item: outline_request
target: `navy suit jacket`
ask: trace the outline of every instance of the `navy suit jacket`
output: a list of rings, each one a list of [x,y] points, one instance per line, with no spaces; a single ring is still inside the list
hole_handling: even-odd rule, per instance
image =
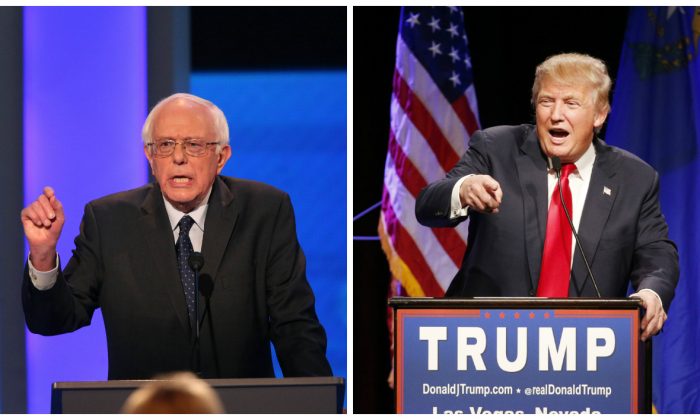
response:
[[[315,314],[313,293],[306,279],[304,255],[297,240],[292,205],[286,193],[261,183],[217,176],[209,202],[202,251],[205,261],[201,276],[201,290],[205,291],[200,308],[202,377],[274,377],[269,341],[273,341],[284,376],[332,376],[326,356],[326,335]],[[104,318],[108,346],[110,379],[141,379],[165,372],[191,369],[193,361],[193,339],[177,265],[174,241],[160,188],[156,183],[112,195],[87,203],[72,257],[51,289],[41,292],[32,285],[25,267],[22,297],[27,325],[32,332],[47,335],[66,333],[89,324],[95,309],[100,307]]]
[[[539,278],[549,201],[547,190],[547,160],[540,148],[535,127],[531,125],[495,127],[477,132],[471,137],[469,149],[444,179],[428,185],[417,197],[416,216],[420,223],[434,227],[455,226],[466,218],[449,219],[452,188],[460,178],[468,174],[488,174],[499,182],[504,194],[497,214],[485,214],[469,211],[468,246],[460,269],[446,292],[446,296],[534,296]],[[673,297],[679,274],[677,247],[667,238],[668,227],[661,212],[658,196],[658,175],[650,166],[632,154],[594,139],[596,156],[578,231],[582,246],[603,297],[626,297],[630,279],[635,290],[648,288],[658,293],[667,312]],[[572,268],[569,297],[597,296],[580,254],[576,249]]]

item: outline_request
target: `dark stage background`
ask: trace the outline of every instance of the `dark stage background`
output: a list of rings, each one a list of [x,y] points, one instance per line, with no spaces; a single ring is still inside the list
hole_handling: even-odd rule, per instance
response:
[[[529,101],[535,67],[548,56],[563,52],[583,52],[605,60],[614,83],[621,51],[628,13],[628,7],[533,7],[463,7],[472,63],[481,127],[533,122],[533,113]],[[391,84],[400,11],[400,7],[354,7],[353,73],[353,117],[354,121],[353,156],[353,214],[357,214],[379,201],[381,197],[388,137]],[[355,413],[393,413],[393,394],[385,382],[390,370],[389,335],[386,325],[386,303],[389,281],[389,268],[378,241],[353,241],[354,346],[353,405]],[[355,236],[377,236],[378,208],[352,224]]]
[[[192,70],[245,70],[259,69],[270,70],[279,69],[346,68],[346,7],[191,7],[191,56]]]

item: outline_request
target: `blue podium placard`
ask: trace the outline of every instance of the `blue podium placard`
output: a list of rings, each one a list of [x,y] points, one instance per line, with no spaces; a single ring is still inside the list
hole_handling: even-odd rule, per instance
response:
[[[557,413],[638,413],[640,405],[639,368],[639,309],[545,309],[533,307],[513,309],[491,307],[478,309],[436,308],[398,308],[395,314],[397,413],[457,413],[474,414],[507,413],[550,414]]]

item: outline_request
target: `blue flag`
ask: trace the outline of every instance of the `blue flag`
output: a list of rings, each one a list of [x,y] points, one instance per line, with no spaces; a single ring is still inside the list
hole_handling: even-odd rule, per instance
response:
[[[660,198],[662,208],[669,226],[669,236],[678,246],[680,258],[680,279],[672,306],[667,308],[668,319],[662,331],[653,341],[653,402],[660,413],[700,413],[700,241],[700,160],[698,156],[698,144],[700,129],[700,72],[698,41],[700,37],[700,7],[631,7],[606,135],[607,142],[633,152],[653,166],[660,174]]]

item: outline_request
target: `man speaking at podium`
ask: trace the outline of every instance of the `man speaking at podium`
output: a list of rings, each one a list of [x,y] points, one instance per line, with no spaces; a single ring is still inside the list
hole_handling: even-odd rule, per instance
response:
[[[678,254],[675,245],[668,238],[668,229],[658,201],[658,175],[654,169],[632,154],[606,144],[596,136],[610,111],[609,96],[611,81],[604,62],[589,56],[580,54],[560,54],[549,58],[538,66],[532,91],[532,100],[536,116],[536,125],[500,126],[477,132],[471,137],[469,148],[446,178],[426,186],[416,200],[416,216],[420,223],[434,227],[452,227],[469,218],[468,247],[460,269],[446,292],[446,296],[625,297],[630,280],[646,311],[641,324],[643,341],[659,332],[664,322],[679,277]],[[584,257],[577,247],[571,224],[577,229]],[[589,260],[593,278],[587,271],[585,259]]]
[[[293,211],[289,195],[263,183],[219,176],[231,154],[228,125],[223,112],[210,102],[189,94],[175,94],[155,105],[143,127],[144,150],[156,182],[139,188],[107,196],[87,204],[71,260],[62,271],[55,248],[65,221],[59,193],[47,187],[35,202],[23,209],[21,217],[30,252],[24,276],[22,297],[27,325],[32,332],[45,335],[68,333],[89,324],[95,308],[102,308],[108,345],[109,379],[145,379],[166,371],[195,370],[204,377],[274,377],[269,341],[273,341],[284,376],[332,376],[326,356],[326,335],[316,316],[313,293],[306,279],[304,255],[297,240]],[[191,257],[200,251],[203,259],[199,281],[201,298],[196,300],[195,273]]]

